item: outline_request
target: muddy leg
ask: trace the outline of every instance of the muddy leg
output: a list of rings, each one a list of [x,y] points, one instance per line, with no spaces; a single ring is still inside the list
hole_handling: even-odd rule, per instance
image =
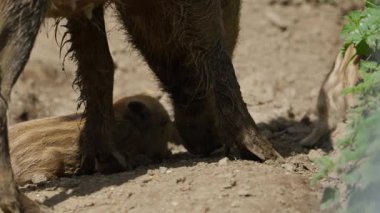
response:
[[[35,38],[44,15],[46,2],[42,0],[29,1],[13,0],[0,1],[0,92],[0,182],[0,209],[4,212],[40,212],[41,210],[38,205],[19,192],[15,183],[10,161],[8,141],[7,114],[8,105],[12,88],[18,77],[22,71],[29,57]]]
[[[132,41],[141,52],[154,72],[161,81],[165,89],[171,93],[174,104],[176,124],[187,148],[191,153],[206,155],[210,153],[222,143],[227,147],[235,143],[244,157],[264,159],[274,158],[277,154],[269,143],[261,137],[243,101],[231,61],[229,50],[227,49],[224,35],[222,9],[219,1],[208,0],[204,1],[192,1],[179,0],[175,1],[156,1],[146,8],[137,3],[126,6],[120,5],[116,6]]]
[[[95,168],[101,172],[106,173],[121,171],[125,165],[124,159],[114,149],[112,145],[113,137],[114,114],[112,105],[114,66],[112,58],[110,53],[105,30],[103,6],[101,6],[93,11],[92,19],[90,20],[84,16],[76,16],[68,20],[67,28],[71,36],[71,49],[74,57],[77,61],[78,68],[77,73],[76,82],[81,92],[80,101],[85,104],[85,112],[86,122],[80,138],[81,162],[81,169],[82,173],[89,173],[93,172]]]

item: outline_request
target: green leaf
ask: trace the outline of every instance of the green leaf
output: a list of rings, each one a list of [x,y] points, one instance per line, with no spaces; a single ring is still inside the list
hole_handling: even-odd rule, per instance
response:
[[[380,1],[378,0],[366,0],[366,7],[369,8],[374,8],[379,7]]]
[[[321,203],[321,208],[324,209],[330,208],[334,205],[336,204],[339,199],[339,191],[336,190],[336,189],[329,187],[324,190]]]
[[[349,112],[347,117],[349,129],[346,136],[338,144],[337,149],[340,154],[338,160],[334,161],[328,158],[322,158],[315,162],[320,166],[319,173],[313,178],[312,182],[319,180],[324,178],[333,172],[338,175],[340,179],[348,190],[347,194],[345,193],[343,199],[339,199],[339,191],[332,188],[327,188],[324,193],[323,198],[322,208],[327,208],[342,200],[346,200],[346,203],[339,203],[339,207],[348,206],[346,209],[342,208],[338,209],[337,212],[378,212],[380,206],[376,204],[380,198],[375,198],[369,194],[364,194],[368,192],[373,192],[377,195],[380,188],[379,178],[380,174],[380,64],[380,0],[366,0],[367,8],[362,11],[357,11],[350,13],[347,17],[348,21],[341,32],[344,39],[344,48],[354,45],[361,60],[360,67],[360,75],[361,81],[353,87],[347,88],[343,91],[343,94],[355,94],[356,100],[356,105]]]
[[[315,186],[316,183],[326,177],[327,177],[328,174],[335,170],[336,166],[335,162],[331,159],[325,156],[315,160],[315,162],[320,168],[318,173],[312,178],[311,183],[312,186]]]
[[[370,55],[372,52],[372,50],[364,38],[360,38],[359,40],[358,38],[358,43],[356,43],[356,50],[358,55],[363,56],[365,57]]]

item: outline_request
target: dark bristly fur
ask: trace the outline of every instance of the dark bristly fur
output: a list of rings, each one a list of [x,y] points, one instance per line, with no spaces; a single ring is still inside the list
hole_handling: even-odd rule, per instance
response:
[[[72,53],[78,65],[77,76],[75,83],[81,91],[79,102],[84,104],[86,121],[80,137],[81,172],[85,173],[93,171],[96,164],[101,172],[113,172],[125,169],[125,160],[112,143],[115,138],[114,113],[112,107],[112,98],[114,66],[108,46],[104,23],[104,6],[110,3],[114,3],[122,23],[131,41],[141,53],[162,84],[163,88],[170,93],[173,100],[175,113],[175,123],[187,149],[194,154],[207,155],[223,144],[227,150],[235,144],[244,158],[265,160],[279,156],[268,141],[261,137],[252,119],[242,98],[231,60],[239,29],[239,15],[241,0],[118,0],[112,1],[100,0],[3,0],[0,3],[0,68],[1,74],[0,131],[0,207],[4,212],[31,211],[41,211],[40,207],[17,191],[11,169],[8,148],[6,114],[11,88],[26,63],[43,17],[49,15],[56,17],[64,16],[68,20],[67,27],[70,37],[68,41],[71,45],[68,54]]]
[[[4,0],[0,2],[0,82],[0,155],[0,208],[6,213],[10,212],[31,211],[39,211],[38,205],[32,202],[19,192],[15,183],[10,163],[8,142],[7,115],[8,103],[10,99],[10,94],[13,86],[21,72],[27,61],[40,25],[42,21],[47,3],[46,1],[42,0],[25,1]]]

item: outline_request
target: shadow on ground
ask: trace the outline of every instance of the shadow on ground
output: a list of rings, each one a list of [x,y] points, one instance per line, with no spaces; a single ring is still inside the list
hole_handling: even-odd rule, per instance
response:
[[[287,157],[292,156],[296,154],[308,154],[309,149],[301,146],[300,141],[310,133],[313,129],[313,125],[308,117],[306,117],[298,121],[293,119],[283,117],[279,117],[272,120],[267,123],[259,123],[258,127],[262,134],[272,143],[275,148],[283,157]],[[320,140],[320,141],[314,148],[319,148],[327,153],[333,150],[331,135],[327,135]]]
[[[70,178],[62,178],[58,180],[43,183],[35,185],[29,185],[22,188],[22,192],[38,191],[42,190],[53,191],[61,189],[59,193],[52,196],[43,201],[43,204],[49,207],[52,207],[72,197],[82,197],[87,196],[105,188],[112,186],[119,186],[130,181],[147,174],[149,170],[160,169],[160,167],[168,168],[187,167],[191,167],[201,163],[212,163],[217,162],[224,157],[223,149],[217,151],[207,158],[200,158],[192,155],[186,152],[181,152],[173,155],[162,163],[145,166],[141,166],[133,170],[121,173],[109,175],[104,179],[104,175],[78,176]],[[259,123],[258,128],[262,133],[274,146],[277,151],[284,157],[290,157],[299,154],[306,154],[310,151],[302,146],[298,143],[311,132],[313,126],[308,117],[299,121],[292,119],[283,117],[279,117],[267,123]],[[327,135],[317,147],[327,152],[332,151],[331,138]],[[238,158],[236,155],[231,158]]]
[[[160,167],[166,168],[189,167],[195,166],[199,163],[212,163],[220,161],[220,156],[217,157],[213,156],[209,158],[199,158],[187,153],[180,153],[172,155],[170,158],[159,164],[153,164],[145,166],[141,166],[133,170],[109,175],[94,174],[92,175],[85,175],[63,178],[38,184],[31,184],[21,188],[21,192],[25,193],[33,191],[39,191],[43,190],[52,191],[62,188],[61,192],[48,198],[41,203],[46,206],[52,207],[72,197],[82,197],[90,195],[104,188],[112,186],[119,186],[146,174],[147,174],[149,170],[153,170],[160,169]]]

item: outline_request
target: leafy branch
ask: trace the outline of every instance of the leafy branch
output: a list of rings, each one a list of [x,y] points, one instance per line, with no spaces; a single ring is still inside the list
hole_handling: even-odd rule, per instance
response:
[[[340,212],[377,212],[380,207],[380,107],[380,5],[380,0],[366,0],[366,8],[362,11],[357,11],[353,12],[348,15],[348,22],[344,27],[342,31],[342,35],[344,39],[344,50],[348,48],[350,45],[354,45],[357,53],[361,58],[360,69],[360,75],[362,80],[356,86],[345,89],[344,94],[355,94],[357,98],[357,105],[349,111],[348,121],[349,125],[349,131],[345,138],[339,142],[338,147],[340,154],[339,159],[335,161],[327,157],[322,158],[317,161],[321,168],[319,173],[313,178],[312,184],[324,178],[333,172],[335,172],[343,182],[348,192],[342,193],[336,188],[327,188],[325,190],[322,202],[322,208],[326,208],[337,205]]]

